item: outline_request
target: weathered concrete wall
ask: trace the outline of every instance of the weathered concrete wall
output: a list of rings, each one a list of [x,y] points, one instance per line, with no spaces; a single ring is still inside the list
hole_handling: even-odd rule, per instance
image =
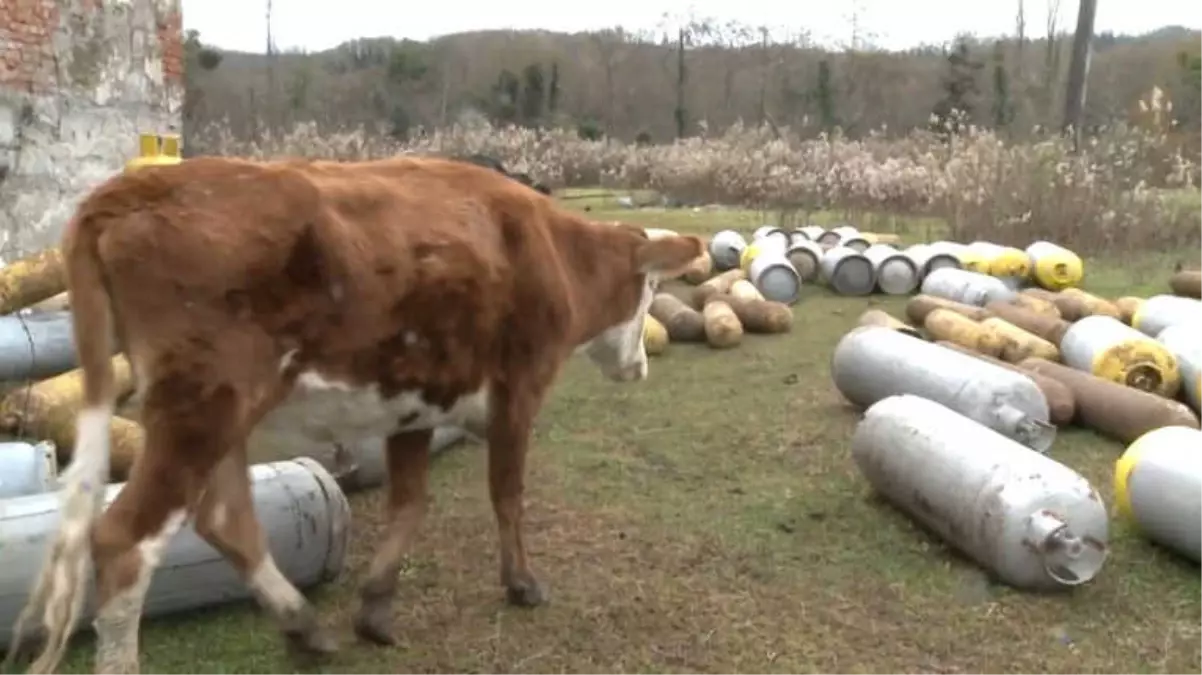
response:
[[[180,0],[0,0],[0,260],[10,260],[56,243],[65,222],[80,197],[99,182],[122,169],[127,160],[137,155],[137,133],[179,131],[183,95],[181,19]]]

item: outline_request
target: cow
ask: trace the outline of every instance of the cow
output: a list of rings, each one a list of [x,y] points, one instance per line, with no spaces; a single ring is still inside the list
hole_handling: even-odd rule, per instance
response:
[[[353,631],[369,643],[394,644],[391,609],[399,567],[425,515],[430,441],[434,426],[458,424],[487,440],[489,488],[498,529],[500,579],[510,604],[533,607],[545,599],[523,544],[523,488],[525,461],[533,420],[564,362],[581,352],[610,380],[632,383],[648,377],[641,327],[658,280],[678,273],[703,252],[701,240],[687,235],[652,239],[640,227],[591,222],[493,170],[444,158],[406,157],[356,163],[302,161],[256,162],[231,158],[203,157],[114,176],[84,197],[66,227],[61,242],[84,393],[72,458],[62,477],[61,524],[17,626],[10,656],[38,651],[29,672],[53,673],[79,617],[90,563],[96,586],[96,672],[138,672],[139,619],[149,581],[167,542],[190,517],[198,534],[232,563],[297,655],[328,655],[338,646],[319,626],[313,608],[273,562],[254,511],[248,475],[247,438],[257,428],[288,428],[321,442],[348,442],[369,436],[386,438],[389,522],[359,589]],[[147,439],[122,492],[103,510],[115,389],[111,355],[117,350],[129,358]],[[23,626],[40,612],[41,628],[26,635]]]

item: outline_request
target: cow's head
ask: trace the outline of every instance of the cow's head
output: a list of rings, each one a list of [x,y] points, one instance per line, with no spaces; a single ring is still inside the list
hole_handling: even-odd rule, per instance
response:
[[[614,302],[623,305],[620,319],[603,330],[582,347],[590,360],[610,379],[621,382],[638,381],[647,378],[648,367],[643,328],[645,318],[660,280],[675,276],[703,253],[704,245],[699,238],[692,236],[680,236],[673,233],[658,234],[652,239],[643,229],[618,224],[617,229],[633,239],[627,250],[631,252],[626,267],[615,280],[619,287],[613,295]]]

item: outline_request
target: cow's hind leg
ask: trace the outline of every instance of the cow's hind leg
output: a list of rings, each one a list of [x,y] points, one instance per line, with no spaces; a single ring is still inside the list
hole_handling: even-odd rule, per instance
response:
[[[427,506],[427,491],[431,429],[395,434],[386,440],[386,450],[389,478],[389,498],[387,504],[388,532],[376,551],[366,578],[360,589],[361,606],[354,624],[356,633],[362,638],[380,644],[390,645],[396,642],[392,627],[392,602],[398,583],[397,577],[402,560],[423,520]]]
[[[255,513],[244,441],[216,467],[197,508],[196,531],[229,561],[244,579],[258,602],[278,623],[294,656],[306,657],[327,655],[336,651],[337,645],[318,625],[316,613],[301,593],[280,571],[269,550],[259,521]]]
[[[95,673],[139,673],[139,627],[145,596],[155,569],[167,544],[182,525],[186,517],[190,493],[194,495],[199,483],[195,474],[185,473],[186,467],[173,462],[169,452],[155,451],[152,438],[148,438],[148,447],[136,464],[129,480],[115,500],[98,521],[92,535],[92,547],[95,568],[97,612],[93,625],[97,635]]]
[[[500,547],[501,582],[506,589],[507,600],[510,604],[530,607],[543,603],[546,598],[546,591],[530,570],[523,540],[523,502],[525,463],[532,423],[542,397],[529,392],[524,395],[515,395],[516,388],[494,394],[488,432],[488,462],[490,494],[497,522]]]
[[[96,581],[97,616],[93,623],[97,634],[96,673],[138,673],[138,632],[145,594],[165,548],[203,492],[213,470],[234,445],[243,403],[235,387],[227,384],[205,384],[177,375],[157,381],[150,386],[142,415],[146,430],[146,444],[125,487],[97,523],[91,537]]]

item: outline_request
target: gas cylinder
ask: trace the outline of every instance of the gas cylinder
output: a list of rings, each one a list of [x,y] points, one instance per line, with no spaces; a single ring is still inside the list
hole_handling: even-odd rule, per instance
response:
[[[960,267],[966,270],[988,274],[988,263],[979,253],[960,243],[948,241],[937,241],[929,245],[937,252],[955,255],[960,262]]]
[[[860,296],[871,294],[876,284],[874,269],[871,261],[861,253],[849,247],[836,246],[824,252],[820,263],[821,277],[839,295]]]
[[[1155,338],[1168,349],[1176,358],[1182,381],[1182,390],[1185,398],[1196,411],[1202,412],[1202,359],[1202,323],[1178,323],[1165,327]]]
[[[1149,336],[1156,336],[1168,326],[1178,323],[1187,323],[1202,324],[1202,301],[1177,295],[1160,294],[1148,298],[1132,313],[1131,326]]]
[[[934,270],[945,267],[960,268],[962,263],[954,254],[939,251],[928,244],[916,244],[905,249],[904,253],[914,261],[920,272],[920,276],[924,277]]]
[[[45,441],[35,444],[18,441],[1,441],[0,446],[0,499],[4,499],[42,493],[55,489],[57,478],[57,456],[55,443]]]
[[[987,261],[988,273],[996,277],[1016,280],[1020,281],[1028,278],[1030,274],[1030,258],[1024,251],[1013,247],[999,245],[991,242],[981,241],[975,241],[968,246],[971,250],[978,253]]]
[[[1100,378],[1171,398],[1178,393],[1181,383],[1180,370],[1176,359],[1166,346],[1112,317],[1103,315],[1085,316],[1072,324],[1065,333],[1060,345],[1062,362],[1073,368],[1091,373]]]
[[[784,253],[772,249],[757,255],[750,263],[747,270],[748,278],[766,299],[790,305],[796,303],[800,296],[802,281],[800,276]]]
[[[1108,555],[1108,526],[1106,508],[1097,492],[1084,477],[1069,468],[959,414],[939,403],[912,394],[887,397],[869,408],[853,434],[851,452],[856,465],[877,492],[1006,583],[1025,590],[1051,590],[1085,584],[1099,573]]]
[[[831,364],[832,377],[837,388],[850,402],[865,408],[887,397],[900,394],[911,394],[931,399],[1040,452],[1046,451],[1055,439],[1056,429],[1050,422],[1048,404],[1042,392],[1031,379],[1021,374],[970,356],[878,326],[864,326],[851,329],[836,345]]]
[[[785,254],[804,283],[810,283],[817,279],[820,271],[820,263],[824,253],[820,245],[813,241],[807,240],[796,240],[790,245]]]
[[[1202,559],[1202,451],[1202,431],[1182,426],[1166,426],[1147,432],[1134,441],[1116,463],[1114,480],[1115,496],[1119,513],[1134,521],[1140,531],[1150,539],[1198,562]]]
[[[709,251],[714,262],[714,267],[718,270],[723,271],[739,267],[740,257],[743,251],[747,247],[747,243],[741,234],[733,230],[723,230],[714,234],[709,243]]]
[[[1048,290],[1056,291],[1080,285],[1084,277],[1083,263],[1080,257],[1074,252],[1048,241],[1040,240],[1029,245],[1025,250],[1030,262],[1031,276],[1038,285]]]
[[[753,231],[753,243],[763,239],[777,239],[779,244],[786,249],[791,242],[791,238],[788,232],[781,228],[769,225],[764,225]]]
[[[925,277],[921,286],[921,293],[936,296],[975,306],[983,306],[989,302],[1001,300],[1006,302],[1018,294],[1001,280],[983,273],[975,272],[965,269],[944,268],[933,271]]]
[[[920,280],[919,268],[914,261],[888,244],[873,244],[863,251],[863,255],[872,262],[877,282],[877,287],[881,292],[891,295],[908,295],[916,289]]]
[[[842,232],[846,231],[847,226],[837,226],[825,230],[815,238],[817,242],[825,247],[832,247],[838,245],[842,238]],[[850,229],[854,232],[854,228]]]
[[[797,228],[797,231],[808,239],[817,243],[824,232],[826,232],[825,228],[817,225],[805,225]]]
[[[868,240],[860,236],[852,236],[840,240],[839,245],[861,252],[861,253],[871,245]]]
[[[788,246],[784,239],[774,236],[769,236],[756,239],[741,252],[739,261],[739,265],[745,272],[749,272],[751,263],[761,254],[769,252],[778,253],[783,255],[787,250]]]

